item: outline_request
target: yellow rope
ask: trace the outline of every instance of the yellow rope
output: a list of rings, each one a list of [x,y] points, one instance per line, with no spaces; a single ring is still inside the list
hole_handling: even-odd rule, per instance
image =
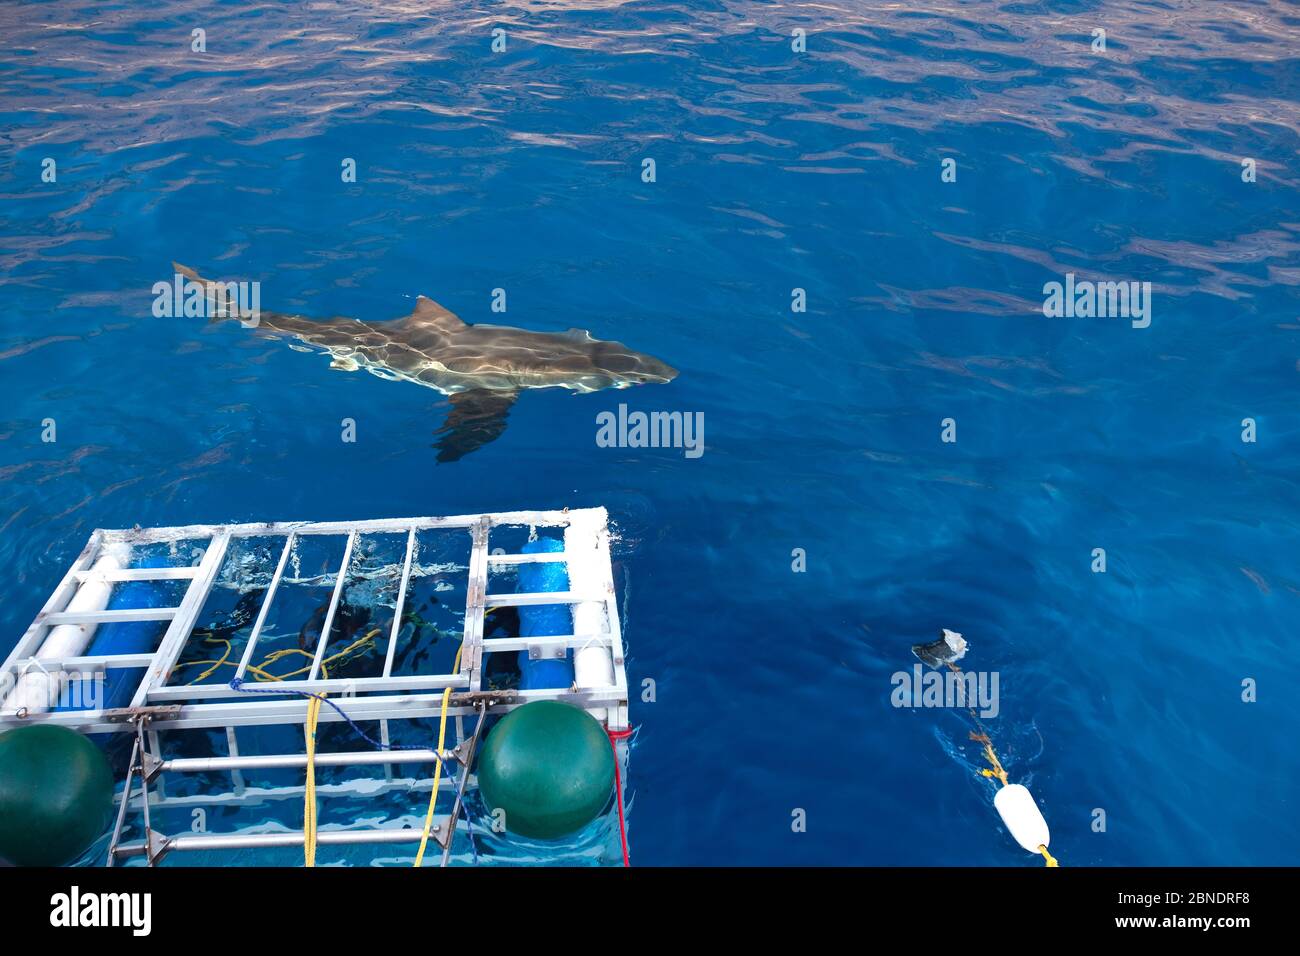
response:
[[[304,850],[306,867],[315,867],[317,810],[315,787],[315,771],[314,762],[316,747],[316,732],[319,713],[323,695],[312,695],[309,700],[307,711],[306,730],[306,754],[307,758],[304,815]]]
[[[987,734],[978,734],[973,732],[969,735],[971,739],[984,745],[984,754],[994,769],[985,769],[980,772],[986,777],[992,778],[996,777],[1005,786],[1009,785],[1008,777],[1006,772],[992,747],[991,741]]]
[[[314,659],[314,654],[296,647],[272,652],[258,665],[250,664],[246,670],[259,682],[280,681],[310,672],[311,666],[306,666],[278,676],[266,670],[264,666],[277,662],[287,656],[294,654],[298,654]],[[204,643],[222,643],[226,645],[225,654],[218,660],[206,660],[182,662],[174,665],[172,673],[184,667],[207,665],[212,665],[198,677],[187,683],[193,685],[201,682],[222,666],[238,666],[235,662],[228,661],[231,654],[231,642],[225,639],[209,638]],[[350,654],[356,649],[367,644],[374,645],[373,638],[381,633],[381,629],[376,628],[343,649],[322,661],[322,674],[328,677],[328,665]]]
[[[321,703],[327,695],[323,693],[310,695],[307,711],[306,730],[306,777],[304,807],[304,846],[305,866],[311,868],[315,866],[317,826],[317,806],[315,786],[315,771],[316,733]],[[371,640],[380,630],[376,629],[327,660],[333,661],[348,654],[352,649]],[[295,648],[275,652],[267,657],[263,663],[268,664],[295,652],[314,659],[314,654]],[[273,677],[274,680],[281,681],[296,674],[311,671],[310,665],[297,671]],[[321,671],[323,678],[328,679],[327,663],[322,660]]]
[[[225,651],[219,661],[209,662],[191,662],[194,663],[211,663],[211,666],[190,683],[200,683],[208,677],[227,662],[232,651],[232,642],[224,639],[207,639],[211,642],[219,642],[225,644]],[[177,665],[173,672],[181,666],[190,666],[188,665]]]
[[[430,801],[428,807],[422,835],[413,867],[421,867],[432,825],[442,768],[441,758],[434,758],[436,762]],[[437,748],[439,754],[444,748],[448,706],[451,688],[447,687],[443,692]],[[456,674],[459,670],[462,648],[458,648],[453,666],[452,672]],[[449,825],[454,825],[454,821],[449,821]]]

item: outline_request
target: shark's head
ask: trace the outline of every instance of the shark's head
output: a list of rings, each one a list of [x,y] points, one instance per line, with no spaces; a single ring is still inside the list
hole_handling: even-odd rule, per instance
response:
[[[609,376],[610,384],[616,387],[623,387],[636,384],[662,384],[672,381],[678,374],[677,370],[657,358],[631,349],[619,342],[598,342],[592,356],[594,366],[601,372]]]

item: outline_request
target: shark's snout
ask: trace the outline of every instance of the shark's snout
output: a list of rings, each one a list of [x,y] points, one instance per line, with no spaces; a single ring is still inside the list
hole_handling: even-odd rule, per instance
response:
[[[671,381],[678,376],[678,370],[661,361],[648,356],[643,356],[647,361],[646,365],[641,372],[643,382],[653,384],[663,384]]]
[[[626,384],[662,384],[673,380],[678,374],[677,369],[650,355],[629,349],[619,343],[602,343],[597,348],[595,358],[597,365],[609,372],[616,381]]]

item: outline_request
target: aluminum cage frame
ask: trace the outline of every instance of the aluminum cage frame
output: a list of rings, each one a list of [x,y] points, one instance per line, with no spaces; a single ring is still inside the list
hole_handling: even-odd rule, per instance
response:
[[[536,700],[561,700],[589,710],[612,733],[628,728],[628,694],[622,634],[612,573],[608,513],[602,507],[555,511],[524,511],[358,521],[249,523],[122,530],[97,529],[0,668],[0,685],[7,689],[33,667],[47,674],[93,675],[115,668],[145,668],[127,708],[34,713],[0,712],[0,731],[39,722],[63,725],[85,733],[135,733],[133,752],[106,861],[143,855],[151,865],[169,850],[301,845],[304,832],[159,835],[150,826],[150,808],[256,802],[301,796],[303,787],[250,788],[244,785],[242,771],[306,766],[306,754],[240,755],[234,731],[241,726],[306,723],[308,700],[300,694],[328,694],[357,722],[379,722],[382,745],[390,746],[389,721],[438,717],[446,688],[456,745],[445,749],[385,749],[316,754],[316,767],[384,765],[385,781],[369,778],[317,788],[322,794],[373,793],[376,788],[430,790],[432,779],[395,778],[393,768],[439,760],[461,765],[460,780],[449,771],[440,788],[455,794],[455,807],[432,828],[446,864],[483,719]],[[172,686],[167,681],[213,588],[232,540],[283,536],[285,542],[238,665],[235,677],[244,678],[296,541],[310,535],[346,536],[343,554],[308,676],[282,682],[287,696],[278,700],[270,686],[259,685],[257,698],[226,684]],[[391,674],[419,531],[464,529],[470,536],[460,668],[455,672],[395,676]],[[382,676],[363,678],[322,678],[320,671],[356,543],[363,534],[404,534],[408,537]],[[595,646],[608,649],[614,681],[598,686],[502,691],[483,691],[484,654],[525,650],[534,656],[558,656]],[[65,624],[97,624],[130,621],[168,621],[157,650],[149,654],[85,655],[56,659],[36,656],[50,628]],[[599,604],[605,624],[597,633],[484,639],[484,616],[489,607]],[[182,599],[173,607],[132,610],[67,611],[67,605],[83,582],[188,581]],[[189,567],[95,570],[94,565],[106,546],[181,543],[200,543],[203,557]],[[489,569],[552,561],[565,562],[569,572],[568,592],[489,593]],[[491,530],[505,526],[564,529],[564,551],[532,553],[490,553]],[[164,759],[160,732],[224,728],[229,755]],[[231,792],[167,797],[162,774],[230,772]],[[319,830],[319,844],[408,842],[420,837],[419,831],[378,827]],[[131,845],[119,842],[129,805],[143,813],[145,839]],[[333,707],[320,707],[320,723],[345,720]],[[133,799],[133,778],[142,783],[138,801]],[[621,762],[626,759],[626,742],[615,746]],[[473,730],[467,733],[466,717],[478,717]]]

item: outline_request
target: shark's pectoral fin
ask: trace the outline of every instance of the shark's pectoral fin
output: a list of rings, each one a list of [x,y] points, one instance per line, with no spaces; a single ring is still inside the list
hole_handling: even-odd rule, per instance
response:
[[[454,394],[451,399],[452,408],[445,423],[435,434],[442,436],[435,445],[439,452],[437,458],[438,463],[455,461],[499,437],[505,430],[507,417],[518,393],[512,390],[472,389]]]

